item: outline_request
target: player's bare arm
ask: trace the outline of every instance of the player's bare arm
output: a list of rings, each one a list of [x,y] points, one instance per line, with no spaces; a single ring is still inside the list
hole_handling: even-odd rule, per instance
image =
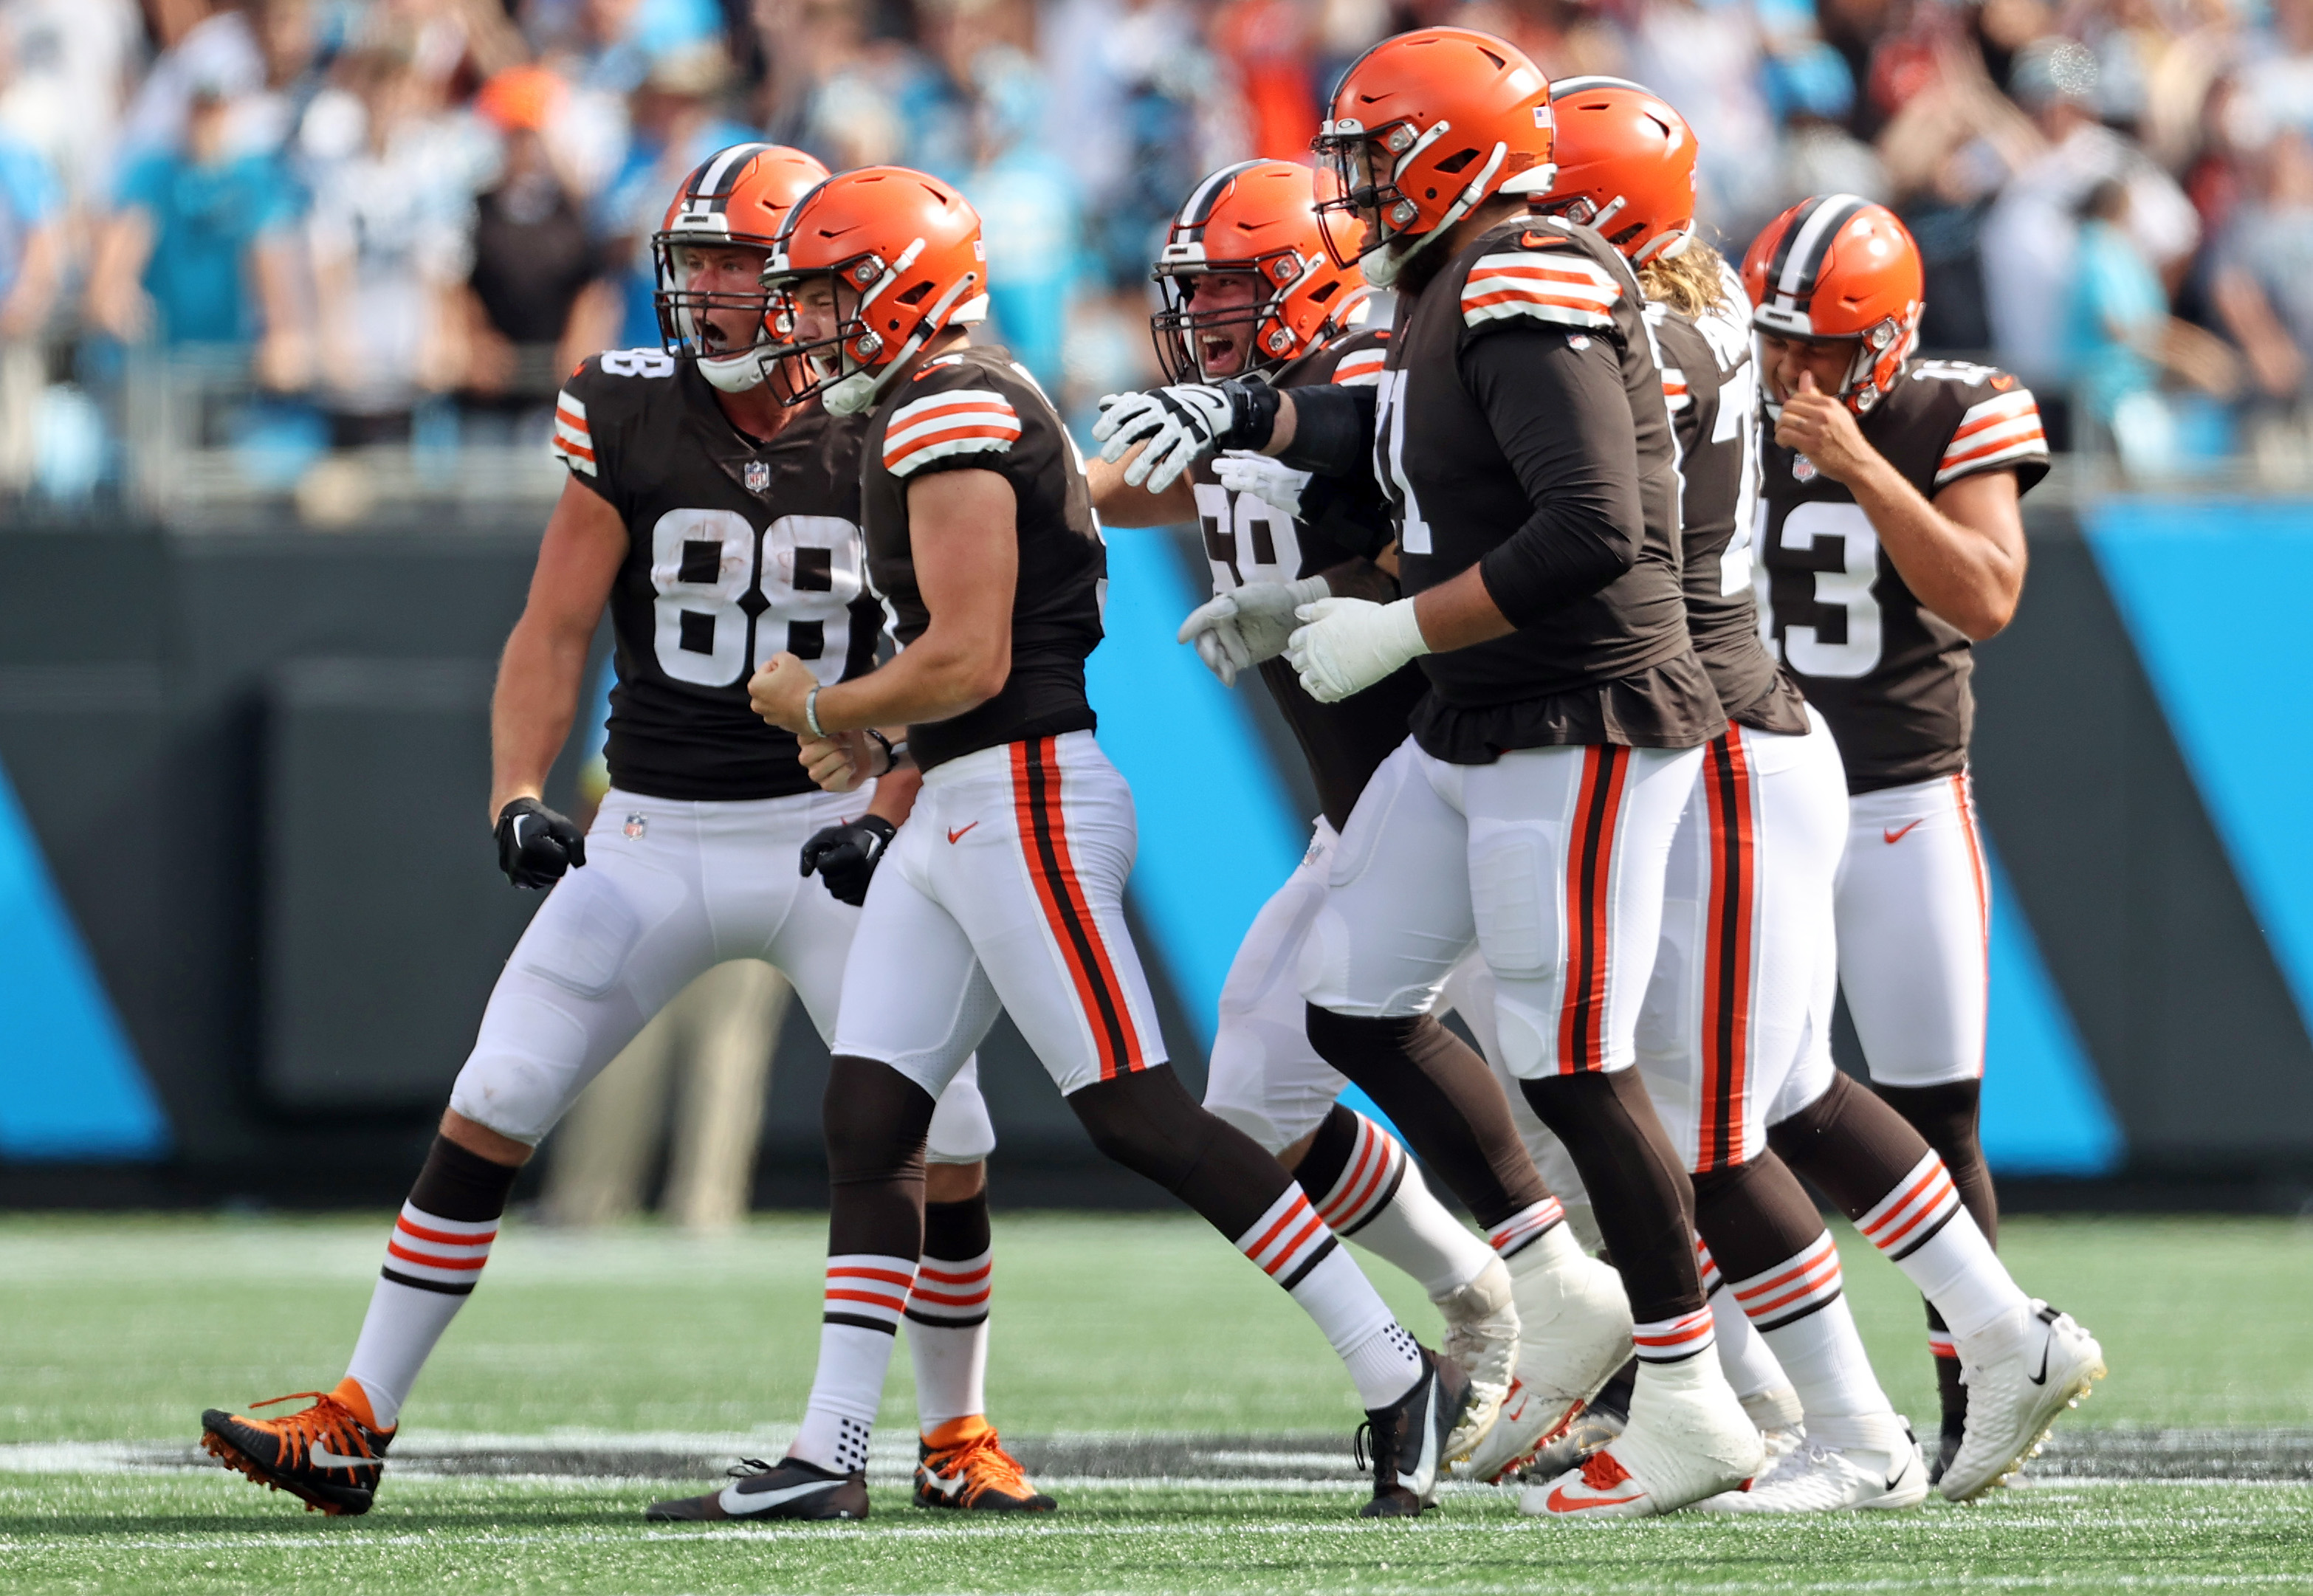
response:
[[[1954,482],[1928,499],[1866,440],[1847,404],[1823,392],[1813,370],[1799,369],[1775,429],[1775,442],[1805,455],[1816,469],[1847,487],[1868,516],[1891,561],[1921,603],[1975,642],[1995,636],[2012,618],[2022,590],[2027,562],[2015,472],[1987,471]],[[1773,346],[1788,341],[1770,338],[1766,376],[1771,388],[1782,381],[1785,365]]]
[[[1174,525],[1194,521],[1197,515],[1192,486],[1185,476],[1156,492],[1127,483],[1127,474],[1143,451],[1138,446],[1113,463],[1098,456],[1088,461],[1086,474],[1094,507],[1105,526],[1133,528]]]
[[[589,649],[629,540],[620,513],[598,494],[573,480],[566,484],[546,529],[524,610],[510,635],[500,662],[492,705],[493,779],[488,811],[494,823],[506,804],[519,798],[541,799],[546,776],[574,722]]]
[[[950,719],[982,705],[1001,691],[1010,673],[1011,611],[1017,574],[1015,492],[1007,478],[992,470],[962,469],[937,473],[909,484],[908,501],[916,569],[930,621],[925,632],[891,662],[856,680],[821,689],[811,706],[822,733],[902,722],[910,724]],[[806,733],[806,701],[819,683],[801,660],[782,652],[753,679],[749,691],[756,710],[770,723]]]

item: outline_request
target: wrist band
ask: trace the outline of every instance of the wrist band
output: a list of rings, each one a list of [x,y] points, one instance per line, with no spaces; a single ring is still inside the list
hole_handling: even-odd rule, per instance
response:
[[[898,761],[897,752],[892,741],[878,730],[871,727],[865,729],[865,735],[882,749],[886,761],[883,770],[872,773],[878,776],[888,774],[896,767]]]
[[[808,729],[814,739],[824,739],[827,735],[819,722],[816,713],[816,702],[822,688],[815,685],[807,691],[804,707],[804,716]]]

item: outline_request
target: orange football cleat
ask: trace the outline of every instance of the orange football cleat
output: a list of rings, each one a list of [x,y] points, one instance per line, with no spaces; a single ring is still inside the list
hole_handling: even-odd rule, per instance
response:
[[[915,1478],[914,1503],[919,1507],[1005,1512],[1050,1513],[1058,1508],[1054,1499],[1033,1489],[1019,1463],[1000,1446],[998,1432],[978,1415],[945,1423],[919,1439],[919,1458]]]
[[[365,1393],[348,1377],[331,1393],[301,1392],[254,1405],[257,1408],[310,1396],[313,1406],[279,1419],[259,1420],[213,1408],[203,1413],[203,1448],[253,1481],[299,1496],[311,1509],[332,1515],[359,1515],[370,1509],[382,1473],[383,1458],[395,1432],[374,1427]]]

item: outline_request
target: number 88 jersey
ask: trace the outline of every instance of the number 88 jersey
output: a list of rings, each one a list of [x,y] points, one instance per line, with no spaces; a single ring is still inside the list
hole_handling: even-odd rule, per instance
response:
[[[859,520],[860,449],[866,421],[831,417],[815,406],[794,415],[777,438],[761,443],[735,430],[696,369],[654,348],[611,352],[585,362],[558,395],[553,450],[573,476],[620,512],[629,542],[610,596],[617,667],[604,756],[614,787],[680,802],[753,800],[812,792],[792,734],[766,724],[750,706],[745,686],[753,671],[782,650],[800,656],[826,685],[871,668],[884,613],[866,584]]]
[[[1875,529],[1846,488],[1816,472],[1804,457],[1774,443],[1769,432],[1763,439],[1761,498],[1755,548],[1766,575],[1762,620],[1772,647],[1830,725],[1842,754],[1851,792],[1860,794],[1949,776],[1965,767],[1973,715],[1971,646],[1963,633],[1923,607],[1882,550]],[[2035,400],[2012,375],[1992,367],[1940,360],[1910,363],[1878,405],[1860,420],[1862,436],[1927,498],[1963,478],[1994,470],[2014,470],[2020,494],[2037,483],[2048,470],[2048,453]]]

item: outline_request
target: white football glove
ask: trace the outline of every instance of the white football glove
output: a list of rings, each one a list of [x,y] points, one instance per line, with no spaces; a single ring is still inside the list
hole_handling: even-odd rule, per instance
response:
[[[1220,485],[1231,492],[1252,495],[1292,519],[1300,519],[1300,497],[1313,474],[1291,468],[1271,457],[1252,452],[1229,451],[1216,458],[1213,470]]]
[[[1297,609],[1328,596],[1328,586],[1321,575],[1287,584],[1251,583],[1214,598],[1191,613],[1177,632],[1178,642],[1194,645],[1201,660],[1226,686],[1232,686],[1238,672],[1283,653],[1294,627]]]
[[[1291,634],[1286,653],[1305,689],[1319,702],[1338,702],[1381,681],[1415,658],[1433,652],[1421,635],[1412,599],[1403,599],[1386,605],[1350,598],[1327,598],[1300,607],[1296,613],[1305,624]]]
[[[1114,463],[1137,443],[1148,444],[1123,474],[1126,484],[1156,494],[1167,489],[1194,460],[1213,452],[1216,439],[1229,430],[1234,414],[1229,397],[1218,388],[1202,384],[1182,384],[1136,393],[1104,396],[1093,436],[1104,444],[1101,459]]]

